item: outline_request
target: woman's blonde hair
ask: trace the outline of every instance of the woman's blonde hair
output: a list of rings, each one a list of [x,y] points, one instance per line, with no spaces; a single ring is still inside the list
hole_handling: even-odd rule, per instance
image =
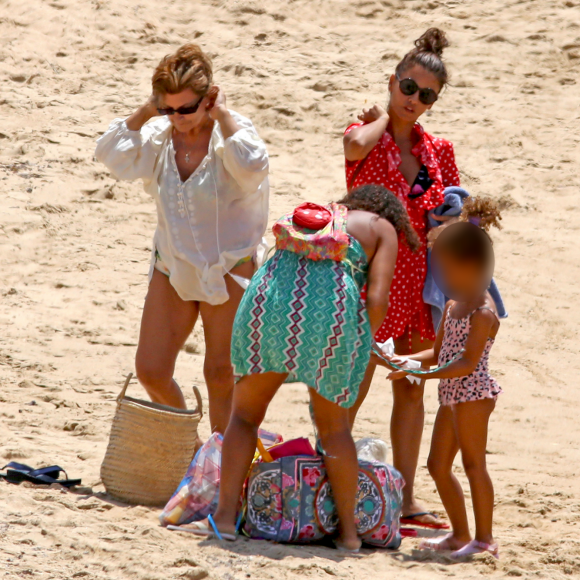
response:
[[[189,43],[182,46],[173,54],[167,55],[161,60],[154,73],[152,79],[153,94],[157,96],[168,94],[176,94],[190,88],[194,93],[201,97],[205,96],[211,88],[213,78],[212,63],[210,57],[204,53],[199,44]]]

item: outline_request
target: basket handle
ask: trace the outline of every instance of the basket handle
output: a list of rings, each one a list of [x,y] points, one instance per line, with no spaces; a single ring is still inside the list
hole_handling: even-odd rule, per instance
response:
[[[117,398],[117,403],[121,402],[125,396],[126,391],[131,380],[133,376],[133,373],[129,373],[126,378],[126,380],[122,389],[118,397]]]
[[[201,417],[203,417],[203,403],[201,395],[199,390],[194,384],[193,389],[193,390],[197,403],[197,407],[195,411],[200,413]]]
[[[192,386],[197,403],[197,407],[195,411],[197,413],[198,411],[203,418],[203,403],[201,395],[199,390],[196,386]],[[126,378],[125,382],[121,391],[117,399],[117,403],[120,403],[124,398],[129,384],[133,376],[133,373],[129,373]]]

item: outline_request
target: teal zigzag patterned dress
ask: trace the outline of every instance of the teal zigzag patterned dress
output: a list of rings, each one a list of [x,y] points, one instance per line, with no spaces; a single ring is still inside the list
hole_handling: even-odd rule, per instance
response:
[[[246,375],[267,372],[290,373],[287,382],[303,382],[328,400],[347,408],[354,404],[370,357],[372,338],[366,309],[359,293],[366,282],[368,266],[365,253],[359,242],[351,236],[347,259],[342,262],[331,260],[314,261],[287,250],[279,250],[258,270],[244,294],[235,319],[232,340],[232,362],[237,380]]]

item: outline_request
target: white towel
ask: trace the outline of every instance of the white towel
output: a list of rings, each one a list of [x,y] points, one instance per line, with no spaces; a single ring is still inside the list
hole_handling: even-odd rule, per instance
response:
[[[390,337],[386,342],[377,344],[385,356],[389,357],[393,357],[395,353],[394,341]],[[398,358],[405,362],[403,364],[399,365],[406,369],[414,369],[421,368],[421,364],[419,361],[411,360],[406,357],[398,355]],[[422,379],[421,380],[420,376],[410,374],[412,375],[407,375],[407,378],[411,384],[420,384]]]

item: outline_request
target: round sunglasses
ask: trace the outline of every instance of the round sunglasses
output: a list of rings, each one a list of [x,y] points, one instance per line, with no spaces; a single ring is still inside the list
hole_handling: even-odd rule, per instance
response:
[[[180,107],[176,109],[170,107],[164,108],[157,108],[158,113],[161,115],[171,115],[175,114],[184,115],[189,115],[195,113],[198,109],[204,97],[201,97],[195,105],[187,107]]]
[[[430,88],[420,88],[414,79],[410,78],[400,79],[397,74],[396,77],[399,83],[399,88],[402,93],[407,96],[411,96],[419,92],[419,98],[420,102],[426,105],[432,105],[437,101],[438,95],[436,91]]]

